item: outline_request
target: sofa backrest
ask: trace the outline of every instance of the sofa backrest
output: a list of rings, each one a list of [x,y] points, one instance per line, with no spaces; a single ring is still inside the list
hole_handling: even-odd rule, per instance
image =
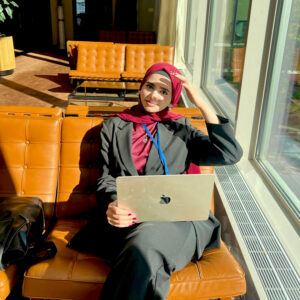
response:
[[[58,218],[73,217],[90,212],[96,204],[95,189],[96,191],[96,180],[99,176],[99,166],[100,130],[103,118],[99,117],[71,117],[66,116],[63,121],[62,127],[61,150],[60,165],[59,186],[57,200],[57,205],[56,214]]]
[[[155,63],[164,62],[172,64],[174,57],[174,46],[163,46],[156,44],[126,44],[126,51],[125,70],[123,73],[122,77],[127,78],[135,77],[140,80],[142,79],[146,71],[151,65]]]
[[[82,41],[68,40],[66,44],[67,48],[67,54],[69,62],[69,65],[71,70],[75,70],[76,69],[78,53],[78,46],[79,44],[88,45],[86,44],[96,45],[100,43],[107,44],[113,44],[110,42],[98,42]]]
[[[125,44],[120,44],[102,43],[98,43],[88,44],[84,44],[80,43],[78,46],[78,57],[76,70],[83,72],[94,73],[117,73],[121,74],[124,68],[125,58]]]
[[[32,107],[0,106],[0,196],[11,196],[15,195],[22,196],[34,196],[38,197],[44,202],[45,214],[47,218],[51,217],[53,212],[56,195],[60,146],[60,142],[62,111],[57,108]]]

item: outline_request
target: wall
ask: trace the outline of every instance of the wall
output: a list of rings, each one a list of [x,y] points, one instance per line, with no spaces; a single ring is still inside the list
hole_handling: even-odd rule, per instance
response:
[[[138,3],[138,30],[143,31],[157,31],[158,21],[158,17],[159,13],[156,13],[159,11],[159,7],[160,1],[158,0],[139,0]]]

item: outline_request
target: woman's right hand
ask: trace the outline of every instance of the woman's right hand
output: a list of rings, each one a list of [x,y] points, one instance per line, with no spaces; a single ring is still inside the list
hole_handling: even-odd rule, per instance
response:
[[[125,207],[122,207],[118,206],[118,202],[119,201],[115,200],[108,205],[108,208],[106,212],[108,223],[113,226],[121,228],[131,226],[136,223],[136,215],[129,209]]]
[[[185,89],[188,97],[191,102],[198,108],[201,110],[202,114],[206,121],[206,122],[214,124],[220,124],[219,119],[216,114],[210,107],[200,96],[196,88],[190,83],[186,77],[180,74],[176,74],[175,77],[181,81],[182,85]]]

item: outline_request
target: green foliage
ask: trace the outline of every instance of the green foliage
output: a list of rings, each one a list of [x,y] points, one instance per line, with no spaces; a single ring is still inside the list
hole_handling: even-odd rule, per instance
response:
[[[293,91],[292,98],[295,100],[300,100],[300,87],[297,87],[295,86]]]
[[[12,19],[13,15],[13,13],[14,9],[19,7],[17,3],[15,1],[7,0],[0,0],[0,22],[5,22],[8,18]]]
[[[296,46],[299,47],[300,45],[300,24],[299,20],[300,10],[300,0],[294,0],[293,3],[292,9],[289,22],[288,36],[290,40],[296,41]]]

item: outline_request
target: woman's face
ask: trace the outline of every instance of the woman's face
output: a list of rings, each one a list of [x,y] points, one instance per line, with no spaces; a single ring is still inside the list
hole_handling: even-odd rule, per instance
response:
[[[161,111],[167,107],[171,103],[172,97],[172,85],[170,79],[158,73],[155,73],[150,76],[142,87],[140,91],[140,96],[141,102],[145,110],[150,113],[155,113]]]

